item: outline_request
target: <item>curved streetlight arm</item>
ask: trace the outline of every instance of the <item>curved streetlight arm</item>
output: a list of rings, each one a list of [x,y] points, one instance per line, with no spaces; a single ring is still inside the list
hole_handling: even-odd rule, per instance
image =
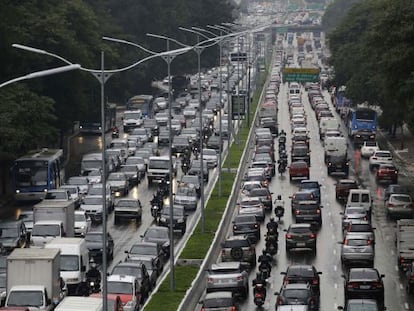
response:
[[[171,41],[183,47],[189,47],[189,45],[187,45],[175,39],[165,36],[156,34],[149,33],[145,34],[150,37],[151,37],[167,40]]]
[[[193,29],[207,33],[215,37],[218,37],[221,36],[213,32],[206,29],[196,27],[192,27]]]
[[[225,32],[227,34],[233,33],[227,29],[225,29],[221,27],[220,27],[217,25],[208,25],[205,27],[207,27],[211,29],[217,30],[221,32]]]
[[[102,39],[104,40],[111,41],[115,42],[120,43],[131,45],[140,49],[148,53],[153,55],[157,54],[157,52],[150,50],[146,48],[141,45],[128,41],[121,39],[119,39],[111,37],[103,36]]]
[[[5,82],[1,84],[0,83],[0,88],[19,81],[37,78],[40,77],[51,75],[59,73],[74,70],[79,69],[82,67],[78,64],[70,64],[72,65],[68,65],[60,67],[44,70],[31,73]]]
[[[44,50],[31,47],[19,44],[12,44],[12,48],[13,47],[31,52],[35,52],[34,53],[47,55],[58,59],[68,64],[68,65],[72,65],[73,63],[66,59],[58,55]]]
[[[194,48],[192,46],[184,48],[163,52],[151,55],[132,64],[122,68],[111,70],[105,70],[104,72],[107,74],[111,74],[128,70],[146,61],[159,56],[170,56],[183,54]],[[75,65],[68,60],[58,55],[40,49],[34,48],[19,44],[12,44],[13,47],[36,53],[48,55],[58,59],[70,65]],[[80,66],[80,70],[88,72],[95,74],[99,73],[98,74],[102,73],[102,69],[90,69]]]

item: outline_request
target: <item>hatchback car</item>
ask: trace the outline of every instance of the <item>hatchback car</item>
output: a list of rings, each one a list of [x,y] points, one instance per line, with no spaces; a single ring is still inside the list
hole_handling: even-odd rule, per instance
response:
[[[153,242],[158,244],[162,249],[166,257],[168,258],[170,253],[170,247],[169,228],[157,226],[149,226],[143,235],[141,235],[142,239],[142,242]]]
[[[350,222],[349,222],[345,228],[344,231],[344,236],[347,235],[361,235],[365,236],[373,243],[375,243],[375,236],[374,231],[375,229],[369,221],[365,220],[354,220]]]
[[[265,217],[265,209],[264,205],[258,197],[243,197],[240,202],[239,205],[239,214],[242,215],[252,215],[256,217],[258,221],[264,221]]]
[[[310,224],[304,224],[291,224],[287,230],[285,229],[286,232],[285,236],[286,244],[286,252],[289,253],[293,249],[309,249],[315,253],[316,253],[316,246],[317,236],[313,231]]]
[[[377,269],[373,268],[351,268],[348,274],[343,276],[345,279],[345,287],[344,291],[345,295],[345,300],[359,298],[364,298],[375,299],[380,306],[384,306],[384,286],[383,281],[384,275],[379,273]]]
[[[371,157],[369,159],[369,168],[372,169],[377,167],[381,164],[392,164],[393,158],[391,152],[386,150],[377,150],[379,151],[375,151]]]
[[[278,295],[276,303],[276,307],[282,305],[307,305],[309,308],[309,310],[319,310],[319,304],[318,299],[312,291],[312,287],[308,284],[301,284],[297,283],[295,284],[289,284],[282,286],[280,292],[275,292],[275,295]]]
[[[272,192],[267,188],[256,188],[258,189],[253,189],[249,192],[248,196],[251,197],[255,197],[260,198],[260,199],[265,207],[265,210],[268,211],[272,211],[273,209]]]
[[[386,212],[388,217],[395,218],[413,218],[414,214],[414,205],[411,196],[407,194],[391,194],[386,204]]]
[[[127,175],[124,173],[112,172],[114,173],[110,173],[107,179],[107,183],[111,186],[111,190],[115,195],[122,195],[124,196],[128,194],[129,190],[129,183]]]
[[[312,192],[306,191],[301,191],[299,190],[293,194],[290,198],[291,198],[291,204],[292,214],[294,214],[296,209],[299,205],[301,201],[316,201],[316,198]]]
[[[319,227],[322,225],[322,209],[321,211],[322,206],[316,201],[315,200],[311,200],[309,201],[300,201],[298,205],[296,207],[294,211],[294,216],[297,223],[309,223],[313,225],[315,225]]]
[[[164,252],[161,246],[156,243],[152,242],[139,242],[132,245],[130,249],[125,251],[127,255],[126,260],[142,260],[142,258],[150,258],[156,271],[158,276],[160,275],[163,269],[163,265],[165,256]]]
[[[255,237],[257,241],[258,240],[260,239],[260,223],[257,219],[255,215],[245,215],[239,214],[234,218],[233,222],[233,226],[232,230],[234,235],[242,234],[245,235],[251,235]]]
[[[198,197],[195,186],[191,184],[181,183],[180,182],[174,195],[174,204],[181,205],[187,210],[196,210],[197,207]]]
[[[369,217],[365,208],[363,207],[346,207],[344,212],[339,213],[343,215],[342,220],[342,228],[343,230],[347,227],[350,222],[357,220],[363,220],[367,221]]]
[[[286,272],[281,272],[282,275],[284,275],[283,280],[283,285],[298,283],[306,283],[311,285],[313,291],[318,297],[320,293],[320,276],[323,272],[318,272],[316,268],[312,265],[307,265],[295,264],[288,266]]]
[[[398,181],[398,170],[395,166],[394,164],[380,164],[376,172],[376,181],[379,182],[385,182],[383,181],[390,182],[396,184]]]
[[[214,264],[211,267],[208,271],[206,291],[208,293],[220,291],[229,291],[238,296],[245,298],[247,298],[249,290],[249,283],[248,274],[241,263],[236,261],[232,261],[230,262],[222,262]]]
[[[235,311],[239,310],[238,308],[238,304],[235,298],[231,292],[225,291],[218,291],[220,292],[207,293],[204,298],[200,303],[202,305],[201,310],[206,311],[230,310]]]
[[[289,177],[292,182],[293,178],[302,178],[309,179],[310,173],[308,164],[304,161],[295,161],[297,162],[292,162],[290,166],[289,167]]]
[[[377,151],[381,150],[377,142],[373,140],[369,140],[371,141],[364,141],[364,142],[360,149],[361,153],[361,156],[365,158],[368,158]]]
[[[341,252],[341,261],[344,266],[365,266],[372,267],[374,262],[375,252],[374,243],[365,235],[352,234],[348,235],[347,233],[342,243]]]

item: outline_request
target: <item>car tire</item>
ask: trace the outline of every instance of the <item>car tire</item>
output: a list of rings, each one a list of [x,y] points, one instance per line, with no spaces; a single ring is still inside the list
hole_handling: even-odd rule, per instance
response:
[[[239,259],[240,261],[243,257],[243,251],[241,247],[235,247],[231,249],[230,254],[233,259],[238,261]]]
[[[186,231],[186,226],[184,226],[181,230],[181,234],[184,235]]]

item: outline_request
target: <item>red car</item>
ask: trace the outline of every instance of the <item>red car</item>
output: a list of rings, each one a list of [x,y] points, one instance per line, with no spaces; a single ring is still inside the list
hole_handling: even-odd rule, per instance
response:
[[[294,178],[302,178],[309,179],[310,173],[308,164],[304,161],[295,161],[294,163],[293,161],[289,167],[289,177],[291,181]]]
[[[380,165],[376,172],[376,178],[377,182],[385,181],[389,181],[395,185],[398,181],[398,169],[392,164],[380,164]]]

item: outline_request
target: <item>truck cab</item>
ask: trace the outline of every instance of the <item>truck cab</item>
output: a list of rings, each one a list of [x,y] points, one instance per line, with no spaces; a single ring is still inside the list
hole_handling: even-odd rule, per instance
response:
[[[45,311],[49,311],[54,309],[54,305],[51,299],[48,295],[46,287],[39,285],[19,285],[11,288],[7,296],[6,300],[5,307],[28,307],[30,311],[40,310]]]
[[[89,269],[89,252],[86,245],[86,241],[81,238],[55,238],[45,245],[45,248],[60,249],[60,275],[66,283],[69,293],[75,293],[78,287],[84,282],[86,282],[86,273]]]
[[[62,221],[54,220],[42,220],[34,223],[31,235],[30,244],[37,247],[42,247],[56,237],[63,237],[67,235],[64,230],[64,226]]]

